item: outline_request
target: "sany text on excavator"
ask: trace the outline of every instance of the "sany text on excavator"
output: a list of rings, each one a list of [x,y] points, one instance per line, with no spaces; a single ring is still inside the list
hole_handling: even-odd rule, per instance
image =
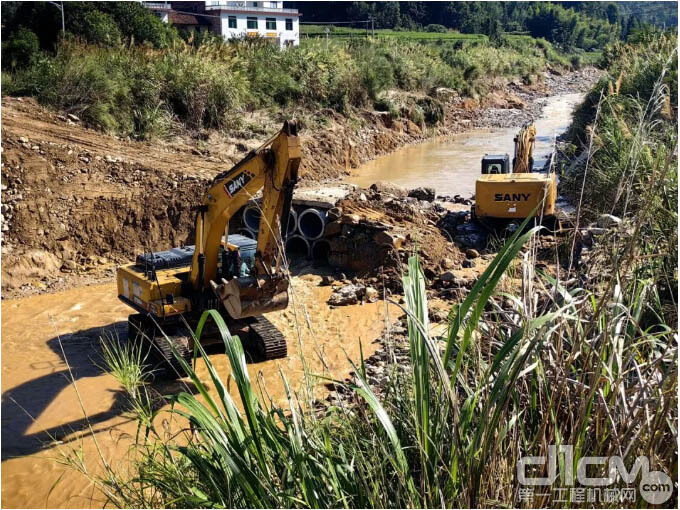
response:
[[[135,262],[117,268],[118,297],[138,312],[128,318],[128,339],[143,341],[148,362],[156,373],[172,379],[184,375],[170,345],[187,360],[193,355],[193,339],[184,322],[194,328],[204,310],[215,309],[220,312],[232,334],[238,334],[246,348],[253,347],[262,359],[285,357],[287,353],[285,337],[262,315],[288,306],[288,278],[284,272],[279,225],[287,225],[301,158],[301,149],[295,121],[285,121],[282,130],[232,168],[216,176],[197,210],[195,234],[195,245],[139,255]],[[257,240],[227,233],[229,219],[261,189],[263,189],[261,220]],[[217,335],[203,334],[201,344],[222,341]]]
[[[533,171],[533,151],[537,129],[532,122],[523,126],[515,138],[515,153],[510,170],[509,155],[485,155],[482,159],[482,174],[476,182],[475,204],[472,209],[472,217],[485,226],[494,229],[499,226],[513,221],[526,219],[535,210],[536,217],[542,220],[543,224],[553,229],[557,227],[557,221],[555,217],[555,206],[557,194],[556,174],[550,168],[547,173]]]

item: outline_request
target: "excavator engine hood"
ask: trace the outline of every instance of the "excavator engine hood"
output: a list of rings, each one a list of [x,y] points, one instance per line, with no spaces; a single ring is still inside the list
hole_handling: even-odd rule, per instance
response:
[[[220,285],[211,280],[211,285],[215,294],[222,302],[229,315],[234,319],[238,319],[256,316],[271,312],[286,309],[289,300],[288,291],[289,280],[283,276],[277,276],[264,279],[258,279],[254,277],[247,277],[233,278],[229,280],[222,279]]]

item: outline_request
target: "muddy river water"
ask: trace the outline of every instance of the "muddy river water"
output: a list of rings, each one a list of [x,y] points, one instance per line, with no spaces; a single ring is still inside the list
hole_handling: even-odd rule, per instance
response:
[[[405,147],[392,153],[371,161],[352,171],[347,181],[365,188],[378,181],[385,181],[408,188],[424,186],[434,187],[438,194],[454,195],[458,194],[466,198],[474,194],[475,182],[481,170],[481,157],[486,153],[491,154],[508,153],[512,159],[514,148],[513,139],[519,128],[503,128],[468,131],[444,140],[437,140]],[[542,167],[551,153],[555,136],[562,134],[570,125],[573,108],[583,99],[583,94],[575,93],[548,97],[545,102],[541,116],[536,119],[537,137],[534,153],[534,167]]]
[[[91,473],[102,472],[101,455],[115,468],[122,469],[137,426],[125,411],[124,398],[116,381],[102,370],[99,349],[99,337],[124,336],[129,308],[117,299],[115,284],[111,283],[20,299],[2,301],[2,507],[26,508],[47,507],[102,507],[102,499],[85,477],[54,461],[63,453],[80,450]],[[247,365],[252,380],[261,382],[273,399],[283,404],[285,397],[279,369],[283,370],[293,389],[302,389],[303,373],[302,352],[310,373],[345,379],[351,367],[346,357],[358,362],[361,341],[365,357],[373,354],[379,346],[373,341],[381,335],[387,313],[392,321],[398,316],[396,308],[387,308],[384,302],[330,309],[326,303],[332,288],[319,286],[321,276],[314,274],[301,274],[293,279],[292,303],[287,310],[267,315],[288,338],[289,356],[285,359]],[[226,354],[211,354],[211,360],[225,381],[230,371]],[[180,383],[167,383],[154,388],[163,394],[179,391]],[[199,375],[207,384],[208,373],[199,361]],[[239,397],[232,383],[232,396],[237,402]]]

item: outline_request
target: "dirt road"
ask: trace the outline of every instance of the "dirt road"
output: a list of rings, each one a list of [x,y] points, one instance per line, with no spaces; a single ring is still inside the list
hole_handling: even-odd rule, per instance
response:
[[[15,300],[4,300],[2,308],[2,507],[88,507],[101,505],[101,498],[85,478],[53,461],[63,452],[73,449],[81,450],[89,469],[96,473],[101,466],[98,448],[110,464],[122,467],[137,428],[126,413],[120,389],[113,378],[102,371],[98,345],[100,336],[116,335],[125,336],[125,320],[130,310],[116,299],[115,284],[105,284]],[[301,352],[312,373],[346,378],[350,367],[345,354],[355,361],[359,358],[359,341],[363,344],[364,355],[369,356],[377,349],[373,341],[379,337],[384,327],[386,310],[383,302],[330,309],[326,304],[332,288],[319,286],[320,275],[308,274],[293,278],[293,307],[267,316],[285,333],[289,343],[289,355],[286,359],[248,365],[252,380],[262,379],[269,395],[282,403],[285,398],[279,374],[279,366],[283,369],[293,388],[299,388],[303,376]],[[211,359],[225,380],[230,372],[225,354],[212,354]],[[180,385],[172,383],[158,388],[162,392],[179,391]],[[199,362],[199,374],[207,379],[207,373]],[[84,418],[76,387],[88,417]],[[398,315],[393,307],[389,314],[393,321]],[[89,426],[95,431],[96,445],[89,431]],[[62,478],[48,497],[52,486],[64,474]],[[76,384],[70,382],[69,366]]]

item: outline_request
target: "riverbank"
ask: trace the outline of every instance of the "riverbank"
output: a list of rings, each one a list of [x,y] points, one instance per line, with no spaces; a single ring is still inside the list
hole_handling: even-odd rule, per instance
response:
[[[127,261],[143,249],[164,249],[171,245],[190,244],[193,222],[192,207],[198,203],[211,177],[238,161],[280,127],[280,117],[263,112],[248,114],[245,120],[253,129],[241,135],[222,136],[215,133],[201,144],[185,137],[163,142],[137,142],[109,136],[85,127],[76,119],[40,107],[31,98],[4,98],[3,103],[3,212],[2,283],[3,299],[51,292],[111,280],[117,264]],[[405,146],[436,139],[441,140],[475,128],[508,123],[518,125],[540,114],[545,98],[553,92],[581,91],[601,74],[591,67],[572,73],[545,76],[544,82],[526,86],[518,82],[506,83],[480,100],[462,98],[451,90],[437,90],[446,111],[442,122],[433,127],[419,126],[407,119],[393,118],[390,113],[355,109],[351,117],[345,117],[331,110],[286,112],[288,116],[301,118],[303,151],[301,186],[338,180],[364,163]]]

